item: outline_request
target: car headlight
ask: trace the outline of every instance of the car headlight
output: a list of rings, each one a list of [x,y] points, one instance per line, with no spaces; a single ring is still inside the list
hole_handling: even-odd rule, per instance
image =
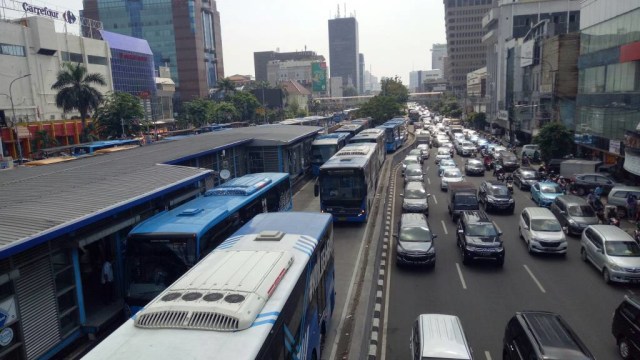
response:
[[[509,198],[509,203],[514,203],[514,199],[513,198]]]
[[[569,218],[568,223],[573,226],[577,226],[578,225],[576,221],[572,219],[570,219]]]
[[[404,254],[406,253],[403,247],[399,245],[397,247],[397,253],[400,254]]]
[[[610,263],[612,264],[609,264],[609,268],[612,270],[617,271],[624,271],[626,270],[622,267],[621,267],[614,263]]]
[[[434,254],[435,252],[435,247],[433,246],[431,246],[427,251],[428,254]]]

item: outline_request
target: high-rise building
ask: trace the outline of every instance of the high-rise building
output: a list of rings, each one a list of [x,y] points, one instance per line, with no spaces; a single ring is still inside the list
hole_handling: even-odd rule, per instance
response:
[[[482,19],[486,12],[491,9],[495,0],[444,0],[447,47],[448,71],[444,73],[452,91],[461,96],[466,90],[466,81],[468,73],[485,66],[485,47],[481,44],[484,33],[482,29]]]
[[[328,24],[329,29],[330,73],[331,78],[342,77],[343,88],[352,87],[358,91],[360,78],[359,73],[360,69],[359,64],[359,47],[358,24],[355,17],[329,19]]]
[[[435,69],[444,70],[444,60],[447,55],[447,44],[432,44],[431,55],[432,62],[431,69]]]
[[[364,77],[365,67],[364,54],[360,53],[359,54],[359,61],[358,65],[359,67],[359,71],[358,90],[359,94],[363,94],[364,92]]]
[[[269,81],[268,74],[268,63],[275,60],[284,62],[289,61],[317,61],[324,62],[325,60],[324,56],[320,55],[313,51],[306,51],[287,52],[269,51],[254,52],[254,60],[255,80],[258,82],[265,82]]]
[[[431,70],[427,70],[411,71],[409,75],[409,92],[422,92],[424,89],[424,84],[427,80],[429,82],[442,79],[442,70],[438,69]]]
[[[136,1],[118,0],[84,0],[83,17],[101,21],[105,30],[147,40],[153,53],[155,66],[164,66],[170,69],[171,76],[176,86],[176,96],[184,101],[207,96],[216,87],[218,80],[224,77],[219,16],[215,0],[193,0],[188,4],[170,0],[140,0]]]

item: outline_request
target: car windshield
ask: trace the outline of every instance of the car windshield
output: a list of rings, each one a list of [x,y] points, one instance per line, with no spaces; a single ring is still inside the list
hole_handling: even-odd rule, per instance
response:
[[[460,171],[457,169],[453,169],[451,170],[446,170],[443,175],[444,177],[453,178],[460,177],[462,176]]]
[[[595,213],[592,207],[587,205],[583,205],[579,206],[570,206],[568,209],[568,213],[570,216],[583,217],[594,217]]]
[[[441,161],[440,164],[441,167],[452,166],[456,166],[455,161],[449,159],[445,159]]]
[[[418,176],[423,175],[422,170],[419,168],[415,168],[411,167],[413,168],[409,168],[406,170],[406,174],[409,176]]]
[[[509,195],[509,191],[507,187],[505,186],[493,186],[495,187],[491,187],[491,195],[498,196],[507,196]]]
[[[406,189],[405,194],[405,198],[408,199],[425,199],[426,197],[426,191],[423,189],[417,189],[413,188],[415,189]]]
[[[511,155],[503,155],[503,161],[513,162],[517,162],[517,158],[515,156]]]
[[[450,151],[447,147],[447,149],[443,148],[439,148],[438,151],[438,155],[450,155]]]
[[[531,222],[531,230],[535,231],[548,232],[556,232],[561,231],[561,226],[559,222],[555,219],[532,219]]]
[[[399,236],[399,240],[405,242],[431,242],[431,234],[429,229],[425,227],[420,227],[415,226],[411,227],[402,227]]]
[[[546,184],[540,186],[540,190],[542,193],[551,194],[555,194],[562,193],[562,189],[557,185],[546,185]]]
[[[409,152],[409,155],[414,155],[418,156],[422,155],[422,150],[418,149],[414,149]]]
[[[482,162],[476,160],[474,161],[468,161],[468,163],[467,164],[472,167],[481,166],[483,166]]]
[[[419,161],[416,159],[412,157],[413,158],[405,158],[403,161],[404,164],[406,165],[413,164],[417,164]]]
[[[468,224],[466,228],[466,235],[471,236],[480,236],[482,237],[497,236],[497,232],[493,224],[489,223],[476,223],[474,224]]]
[[[607,255],[611,256],[630,257],[636,257],[640,256],[640,246],[634,241],[606,241],[605,246]]]
[[[522,174],[522,178],[527,179],[535,179],[537,178],[537,174],[535,172],[531,171],[523,171]]]

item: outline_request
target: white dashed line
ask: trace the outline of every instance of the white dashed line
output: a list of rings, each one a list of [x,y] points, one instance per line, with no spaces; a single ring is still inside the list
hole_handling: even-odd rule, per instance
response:
[[[427,177],[427,182],[430,186],[431,182],[429,178],[428,179]]]
[[[437,205],[438,204],[437,197],[436,199],[435,195],[433,195],[432,198],[435,204]]]
[[[456,263],[456,266],[459,277],[461,282],[462,288],[466,290],[467,288],[466,283],[463,276],[459,263]]]
[[[445,223],[444,220],[441,220],[441,225],[442,223],[443,230],[446,236],[447,234],[448,236],[448,231]]]
[[[532,272],[528,267],[527,265],[523,265],[525,269],[536,284],[538,286],[542,293],[547,293],[541,284]]]
[[[487,360],[492,360],[492,358],[489,351],[485,351],[485,356]]]

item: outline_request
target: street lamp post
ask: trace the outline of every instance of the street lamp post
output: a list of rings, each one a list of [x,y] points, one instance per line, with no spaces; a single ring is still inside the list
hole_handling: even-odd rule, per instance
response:
[[[14,82],[20,79],[25,78],[31,76],[31,74],[26,74],[15,79],[10,82],[9,91],[9,98],[11,103],[13,118],[14,125],[16,134],[17,148],[19,156],[18,162],[22,162],[23,155],[21,145],[17,124],[14,104],[12,96],[12,86]]]

